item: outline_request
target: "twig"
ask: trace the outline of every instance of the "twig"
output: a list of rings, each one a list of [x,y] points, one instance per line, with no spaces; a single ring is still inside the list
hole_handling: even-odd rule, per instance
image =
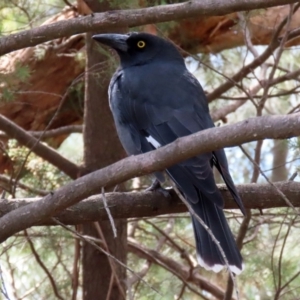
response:
[[[36,251],[33,243],[31,239],[26,230],[24,230],[24,234],[29,244],[31,250],[38,264],[43,269],[47,276],[50,282],[54,293],[57,298],[61,300],[64,300],[64,298],[59,294],[55,281],[53,277],[47,268],[42,261],[40,257]]]
[[[244,35],[244,37],[245,43],[247,47],[256,59],[259,55],[258,52],[254,46],[253,46],[251,38],[252,38],[251,35],[249,28],[247,24],[246,13],[244,12],[237,12],[237,14],[240,20],[242,29],[243,29]]]
[[[9,136],[17,140],[21,144],[30,149],[28,152],[28,156],[32,151],[36,154],[47,161],[48,161],[55,166],[72,178],[76,178],[77,174],[78,174],[79,170],[78,166],[62,156],[58,152],[46,145],[40,142],[40,139],[35,138],[19,126],[8,119],[1,115],[0,116],[0,129],[6,133]]]
[[[1,285],[1,289],[0,289],[2,294],[6,299],[10,300],[9,296],[8,295],[5,283],[3,276],[3,274],[2,269],[0,264],[0,275]]]
[[[111,298],[111,294],[113,286],[114,280],[114,275],[112,272],[111,274],[108,290],[106,296],[106,300],[110,300]],[[123,294],[123,296],[125,300],[126,300],[126,297],[124,297],[124,292],[122,288]]]
[[[52,218],[55,223],[56,223],[65,229],[70,232],[81,240],[88,243],[112,259],[116,262],[121,266],[131,273],[137,276],[138,276],[138,274],[130,268],[115,257],[92,241],[93,238],[91,238],[84,236],[80,234],[74,230],[68,227],[56,219],[54,218]],[[161,296],[162,296],[158,291],[144,280],[145,279],[140,278],[141,281],[148,287],[155,292]]]
[[[115,225],[114,220],[111,214],[109,207],[108,207],[106,198],[105,193],[104,187],[103,186],[101,190],[102,194],[104,207],[109,218],[109,220],[111,224],[114,236],[115,239],[117,236],[117,231]]]
[[[74,245],[74,249],[73,267],[72,278],[72,295],[71,299],[74,300],[76,300],[79,283],[79,262],[81,249],[80,240],[76,239],[75,238]]]
[[[247,209],[246,212],[246,216],[244,217],[237,236],[236,241],[237,247],[239,248],[240,252],[243,246],[243,241],[245,237],[251,220],[252,214],[250,209]],[[232,299],[233,287],[234,287],[233,284],[231,277],[232,276],[228,276],[227,282],[227,286],[224,298],[223,300],[230,300]]]
[[[10,185],[12,184],[16,185],[25,190],[33,193],[37,195],[44,196],[46,196],[49,192],[45,190],[38,189],[27,185],[19,181],[17,181],[13,179],[8,177],[8,176],[1,174],[0,175],[0,181],[4,182],[5,183]]]
[[[160,233],[164,236],[165,236],[166,240],[169,241],[169,242],[173,248],[180,252],[181,257],[185,258],[190,267],[191,271],[192,272],[194,268],[193,262],[192,261],[187,252],[187,251],[178,245],[174,240],[170,238],[168,234],[162,230],[157,226],[153,223],[149,221],[145,220],[145,222],[150,224]]]
[[[43,139],[44,133],[43,133],[36,139],[35,140],[32,136],[32,141],[33,141],[32,145],[28,146],[29,150],[26,155],[21,166],[20,165],[19,171],[16,176],[15,178],[16,182],[18,181],[21,175],[23,168],[24,168],[27,161],[31,152],[36,152],[36,150],[37,146],[41,147],[42,144],[41,141]],[[67,100],[68,92],[72,83],[65,92],[61,99],[61,100],[52,117],[46,126],[44,130],[45,133],[50,127],[51,127],[66,101]],[[75,173],[71,175],[71,174],[66,173],[66,169],[61,166],[60,170],[61,170],[71,177],[73,180],[77,177],[79,173],[79,169],[77,165],[66,159],[65,160],[65,164],[68,163],[68,165],[72,165],[72,167],[77,169]],[[55,165],[53,160],[48,162]],[[16,184],[13,190],[13,195],[14,193],[16,188]],[[44,148],[44,152],[45,150],[46,149],[52,149],[48,147],[49,148]],[[76,78],[73,82],[73,84],[76,80]],[[28,136],[26,138],[30,139]],[[54,149],[52,152],[53,153]]]
[[[280,296],[280,294],[283,289],[281,285],[282,276],[281,274],[282,264],[282,260],[284,249],[285,248],[287,239],[290,231],[294,222],[297,217],[297,215],[292,219],[290,221],[288,227],[288,229],[284,237],[283,242],[280,253],[279,257],[278,268],[278,285],[276,293],[274,297],[274,300],[278,300]]]
[[[82,133],[82,125],[68,125],[66,126],[61,127],[53,129],[52,129],[45,131],[26,131],[30,134],[36,138],[40,138],[42,136],[43,139],[60,136],[63,135],[67,135],[73,133]],[[4,132],[0,132],[0,138],[12,138],[14,137],[10,137]]]
[[[77,11],[77,7],[73,5],[67,0],[63,0],[64,3],[75,11]]]
[[[157,251],[159,252],[169,237],[169,239],[171,238],[167,235],[172,231],[174,224],[174,219],[170,217],[164,231],[159,228],[159,229],[162,234],[162,235],[158,241],[157,243],[156,250]],[[148,260],[147,260],[142,269],[139,273],[140,276],[143,277],[146,275],[152,264],[152,261]],[[128,293],[130,291],[131,295],[132,293],[131,290],[131,286],[136,282],[138,278],[135,276],[133,276],[127,280]],[[149,223],[153,226],[154,224],[148,221],[145,221],[145,223]],[[135,292],[137,291],[137,286],[139,285],[139,281],[136,287]],[[132,294],[131,297],[131,299],[134,299]]]
[[[179,263],[179,262],[172,259],[161,254],[161,253],[151,249],[146,248],[146,247],[139,244],[138,242],[131,238],[128,238],[128,247],[131,252],[142,258],[149,260],[162,267],[173,274],[178,278],[194,293],[201,298],[201,293],[194,288],[189,282],[193,283],[197,286],[206,291],[218,299],[222,300],[224,296],[224,291],[218,286],[212,283],[208,280],[200,275],[199,272],[193,272],[190,276],[188,267]]]
[[[266,180],[276,191],[287,204],[290,207],[294,209],[294,210],[297,214],[299,213],[297,209],[295,207],[289,200],[285,195],[285,194],[281,192],[275,184],[271,182],[265,174],[261,169],[260,167],[252,158],[244,148],[241,144],[240,146],[239,146],[242,151],[247,158],[256,166],[260,173]]]
[[[296,178],[298,174],[297,172],[294,172],[290,178],[289,177],[288,181],[294,181],[295,177]]]
[[[14,273],[14,269],[11,264],[9,255],[7,250],[4,250],[4,254],[6,258],[6,262],[8,266],[9,271],[11,280],[11,287],[13,295],[15,299],[19,299],[19,297],[17,291],[15,278]],[[10,244],[15,246],[15,243],[13,242]],[[0,267],[0,273],[1,271],[1,265]]]
[[[270,73],[268,77],[268,80],[265,82],[263,94],[259,102],[259,104],[257,110],[257,116],[261,116],[265,104],[268,98],[268,92],[270,88],[269,82],[271,82],[272,81],[278,66],[281,57],[283,53],[284,47],[285,44],[288,39],[289,35],[288,28],[291,22],[292,15],[298,10],[299,6],[299,4],[294,5],[296,6],[290,5],[290,10],[288,15],[279,25],[276,29],[273,35],[273,39],[276,37],[278,37],[281,31],[286,24],[287,29],[283,37],[281,39],[280,37],[280,42],[277,53],[275,57],[275,60]]]
[[[282,286],[280,289],[280,292],[282,298],[285,293],[281,294],[281,290],[282,291],[294,280],[300,275],[300,271],[299,271],[297,272],[292,276],[291,277],[288,281],[287,279],[287,282],[283,285]],[[299,288],[298,286],[297,288]]]
[[[116,266],[113,260],[110,259],[110,257],[108,257],[108,262],[109,262],[112,273],[112,278],[111,276],[112,283],[110,280],[110,285],[107,293],[107,297],[109,297],[114,280],[114,278],[115,278],[118,288],[124,299],[126,300],[126,295],[124,290],[121,284],[116,270]],[[94,225],[97,231],[105,249],[108,253],[110,253],[110,249],[109,248],[102,230],[99,224],[99,222],[94,222]]]
[[[273,54],[274,50],[280,46],[282,41],[278,38],[281,31],[288,21],[290,17],[285,17],[276,29],[268,46],[262,54],[254,59],[252,62],[247,65],[242,67],[238,72],[217,88],[214,91],[207,95],[208,101],[210,102],[216,99],[221,95],[237,84],[240,80],[246,76],[251,72],[257,67],[262,65],[263,61],[264,62]],[[292,30],[291,32],[287,32],[286,35],[285,42],[294,37],[295,35],[300,34],[298,31]],[[299,7],[297,3],[294,8],[293,12]],[[244,92],[246,90],[242,89]],[[221,75],[224,76],[224,74]]]
[[[201,218],[201,217],[196,214],[191,206],[187,201],[182,195],[176,186],[177,185],[173,185],[173,187],[176,192],[178,196],[182,201],[188,208],[190,212],[207,232],[217,247],[227,267],[227,269],[230,275],[233,282],[236,293],[237,300],[239,300],[239,293],[234,273],[230,270],[230,266],[224,251],[221,246],[220,243],[214,235],[210,228],[209,228]]]

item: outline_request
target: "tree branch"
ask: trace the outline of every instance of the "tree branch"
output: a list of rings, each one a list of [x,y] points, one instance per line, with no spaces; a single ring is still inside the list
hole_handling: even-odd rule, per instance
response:
[[[1,115],[0,116],[0,129],[4,132],[10,137],[17,140],[19,143],[33,151],[33,152],[39,156],[52,164],[69,176],[74,179],[78,176],[79,172],[79,167],[75,164],[65,158],[52,148],[38,141],[37,139],[13,122]]]
[[[174,191],[170,189],[170,197],[165,197],[161,192],[107,193],[105,195],[113,219],[151,217],[159,215],[179,213],[187,212],[187,208],[178,197]],[[67,225],[75,225],[100,220],[108,220],[108,216],[105,209],[102,193],[90,197],[56,214],[55,217],[61,222]],[[237,189],[245,206],[246,209],[263,209],[283,207],[287,207],[287,204],[271,185],[267,184],[244,184],[242,185],[237,185]],[[41,200],[42,198],[27,198],[23,199],[2,199],[0,202],[0,218],[17,209]],[[275,184],[278,189],[286,195],[295,207],[300,207],[300,182],[279,182]],[[218,185],[220,191],[223,197],[225,204],[224,209],[237,209],[237,206],[225,185]],[[35,225],[57,225],[52,219],[45,219]]]
[[[103,31],[123,27],[133,27],[152,23],[156,23],[182,19],[192,17],[219,15],[240,11],[244,11],[294,3],[298,0],[267,0],[263,1],[259,0],[231,0],[221,1],[204,0],[200,1],[189,1],[184,3],[168,5],[162,5],[148,8],[110,11],[103,13],[99,13],[84,17],[75,18],[70,20],[57,22],[52,24],[42,26],[7,36],[0,39],[0,56],[22,48],[34,46],[47,41],[76,34],[100,30]]]
[[[167,167],[194,156],[202,153],[206,153],[220,148],[233,146],[252,141],[270,138],[276,139],[283,138],[287,138],[299,135],[300,121],[300,113],[282,116],[266,116],[249,119],[235,124],[217,128],[213,128],[201,131],[192,135],[181,138],[170,144],[148,153],[129,157],[107,167],[84,176],[48,195],[40,200],[11,212],[7,214],[0,219],[0,243],[13,234],[19,231],[39,223],[62,210],[96,193],[100,193],[102,187],[110,187],[134,177],[152,173],[159,170],[163,170]]]
[[[263,53],[259,56],[255,57],[253,61],[247,65],[244,66],[236,73],[230,78],[209,94],[207,96],[208,101],[210,102],[214,100],[234,86],[238,82],[240,82],[242,78],[244,78],[257,67],[262,65],[274,52],[274,50],[280,46],[282,40],[279,36],[283,28],[287,23],[288,17],[285,17],[277,27],[274,32],[272,39],[270,43]],[[297,29],[286,33],[285,37],[285,41],[293,39],[296,36],[300,34],[299,30]],[[300,7],[298,3],[294,8],[294,12]]]
[[[224,291],[217,286],[213,284],[206,279],[202,276],[196,271],[191,273],[189,267],[185,265],[181,264],[174,260],[168,257],[163,255],[157,251],[145,247],[139,244],[131,238],[129,238],[128,247],[129,251],[135,254],[140,257],[148,260],[166,269],[182,280],[186,282],[190,282],[194,284],[204,290],[210,293],[218,299],[223,299],[224,295]]]
[[[0,182],[1,182],[5,183],[9,192],[12,188],[12,186],[16,185],[22,189],[23,189],[31,193],[33,193],[36,195],[42,196],[46,196],[49,192],[50,191],[43,190],[33,187],[30,186],[21,182],[22,181],[17,181],[14,179],[6,175],[0,174]]]
[[[42,139],[45,139],[59,136],[64,135],[68,135],[74,133],[82,133],[82,130],[83,126],[81,125],[66,125],[68,126],[64,126],[57,128],[44,131],[27,131],[27,133],[28,133],[38,139],[38,138],[42,137]],[[6,133],[2,132],[0,132],[0,138],[9,138]]]

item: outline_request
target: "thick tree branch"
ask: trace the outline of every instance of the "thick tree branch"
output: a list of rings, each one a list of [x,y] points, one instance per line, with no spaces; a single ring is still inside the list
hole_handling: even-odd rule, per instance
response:
[[[75,164],[65,158],[52,148],[38,141],[37,139],[13,122],[1,115],[0,116],[0,129],[4,132],[10,137],[17,140],[21,144],[29,149],[39,156],[52,164],[58,168],[63,172],[69,176],[74,179],[78,176],[79,172],[79,167]]]
[[[159,215],[187,212],[186,207],[173,190],[170,190],[170,194],[168,198],[159,192],[147,192],[107,193],[105,195],[110,212],[114,219],[125,218],[134,218],[151,217]],[[103,196],[100,194],[90,197],[69,208],[58,213],[55,216],[59,221],[67,225],[75,225],[100,220],[107,220],[108,216],[104,207]],[[237,189],[242,199],[246,209],[263,209],[283,207],[287,207],[287,204],[271,185],[267,184],[245,184],[243,185],[237,185]],[[275,184],[277,188],[286,195],[292,204],[296,207],[300,207],[300,182],[279,182]],[[40,198],[26,199],[4,199],[0,201],[0,218],[6,214],[24,206],[29,205],[42,199]],[[218,185],[224,200],[226,209],[236,209],[237,206],[225,185]],[[46,219],[36,225],[57,225],[52,219]]]
[[[300,113],[282,116],[266,116],[249,119],[235,124],[217,128],[208,129],[186,137],[181,138],[170,144],[155,151],[127,158],[109,166],[80,178],[66,185],[38,201],[26,206],[20,208],[7,214],[0,219],[0,243],[13,234],[21,230],[41,222],[47,218],[56,214],[60,211],[96,193],[100,193],[102,187],[110,187],[134,177],[152,173],[199,154],[208,152],[225,147],[229,147],[256,140],[271,138],[276,139],[293,137],[299,135],[300,121]]]
[[[122,27],[133,27],[146,24],[163,22],[199,16],[223,15],[225,14],[240,11],[244,11],[294,3],[298,0],[267,0],[263,1],[259,0],[228,0],[224,1],[212,0],[203,0],[201,1],[189,1],[184,3],[168,5],[164,5],[141,9],[119,10],[105,12],[92,15],[59,22],[24,31],[4,37],[0,39],[0,55],[2,55],[22,48],[29,47],[51,40],[86,32],[111,30]]]

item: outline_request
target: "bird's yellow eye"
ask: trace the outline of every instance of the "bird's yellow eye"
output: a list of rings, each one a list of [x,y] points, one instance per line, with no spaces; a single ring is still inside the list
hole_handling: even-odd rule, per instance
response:
[[[140,42],[139,40],[137,44],[138,48],[140,48],[141,49],[145,47],[146,43],[144,41],[140,40]]]

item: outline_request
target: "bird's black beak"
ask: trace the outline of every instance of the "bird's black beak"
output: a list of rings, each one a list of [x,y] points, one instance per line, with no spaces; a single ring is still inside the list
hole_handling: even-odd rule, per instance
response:
[[[126,52],[128,49],[127,40],[129,36],[125,34],[96,34],[98,35],[93,35],[92,38],[98,42],[108,46],[118,51]]]

